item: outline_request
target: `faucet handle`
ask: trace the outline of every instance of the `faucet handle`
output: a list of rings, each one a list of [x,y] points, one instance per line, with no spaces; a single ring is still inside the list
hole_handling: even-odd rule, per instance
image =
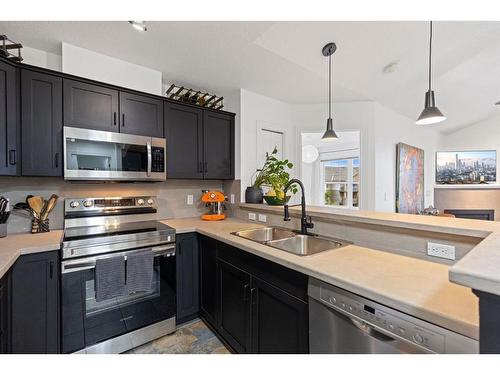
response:
[[[282,220],[286,221],[290,221],[291,220],[290,218],[289,211],[289,207],[286,203],[284,206],[284,219]]]

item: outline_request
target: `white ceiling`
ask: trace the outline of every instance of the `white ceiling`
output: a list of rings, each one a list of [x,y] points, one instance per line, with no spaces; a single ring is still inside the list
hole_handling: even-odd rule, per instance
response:
[[[167,83],[173,82],[199,88],[223,91],[243,88],[291,103],[318,103],[327,101],[327,59],[320,54],[322,46],[329,41],[336,42],[338,49],[334,56],[334,92],[336,101],[351,101],[374,100],[409,118],[416,118],[422,109],[427,82],[428,22],[197,22],[147,22],[148,31],[144,33],[136,31],[125,21],[115,22],[0,22],[0,32],[28,46],[59,54],[62,41],[161,71]],[[500,107],[493,104],[500,99],[500,22],[450,22],[434,22],[433,73],[437,104],[449,120],[436,126],[445,133],[500,113]],[[394,73],[383,73],[383,67],[392,62],[398,62]]]

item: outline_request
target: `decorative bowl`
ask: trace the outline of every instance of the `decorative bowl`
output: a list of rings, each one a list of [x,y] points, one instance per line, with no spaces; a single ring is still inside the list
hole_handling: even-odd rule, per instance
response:
[[[291,197],[292,196],[286,196],[285,199],[279,198],[276,196],[266,196],[266,195],[263,197],[267,204],[269,205],[278,206],[283,205],[289,201]]]

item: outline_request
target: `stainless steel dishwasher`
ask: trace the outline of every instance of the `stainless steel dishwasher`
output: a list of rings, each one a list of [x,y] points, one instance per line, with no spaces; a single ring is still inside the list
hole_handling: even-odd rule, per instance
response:
[[[318,280],[310,277],[308,290],[309,298],[309,332],[310,352],[314,354],[326,353],[339,354],[387,354],[410,353],[478,353],[480,347],[478,341],[406,314]]]

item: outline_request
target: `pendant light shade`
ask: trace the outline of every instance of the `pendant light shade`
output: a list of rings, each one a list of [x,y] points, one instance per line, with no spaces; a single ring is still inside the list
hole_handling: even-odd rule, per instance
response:
[[[435,96],[434,92],[431,88],[432,70],[432,21],[430,21],[430,30],[429,53],[429,63],[428,90],[425,95],[424,109],[421,113],[419,117],[416,122],[417,125],[426,125],[435,124],[446,120],[446,118],[436,106],[435,103]]]
[[[325,45],[322,50],[322,53],[324,56],[329,58],[329,116],[327,120],[327,129],[322,137],[322,141],[330,141],[338,139],[337,135],[333,129],[333,122],[331,114],[332,98],[332,56],[336,49],[336,44],[332,42]]]

